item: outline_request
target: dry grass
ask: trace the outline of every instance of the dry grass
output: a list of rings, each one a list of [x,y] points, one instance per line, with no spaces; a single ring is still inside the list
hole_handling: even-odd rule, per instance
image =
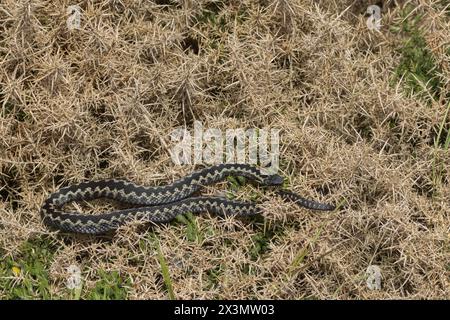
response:
[[[9,297],[29,280],[28,297],[72,297],[65,286],[67,266],[75,263],[82,268],[84,285],[81,297],[90,298],[103,273],[117,272],[125,284],[116,290],[127,294],[112,297],[137,299],[169,297],[168,287],[176,298],[280,298],[291,299],[316,298],[355,299],[382,298],[449,298],[450,184],[450,157],[444,140],[450,127],[450,118],[446,111],[450,79],[448,39],[450,14],[443,1],[384,1],[382,32],[368,31],[363,14],[369,1],[335,0],[138,1],[125,0],[81,1],[81,30],[68,31],[66,9],[70,1],[32,1],[2,0],[0,8],[0,250],[2,256],[0,297]],[[120,229],[113,238],[95,238],[60,235],[43,227],[38,210],[48,194],[61,186],[87,180],[116,177],[148,185],[164,184],[193,170],[188,166],[177,167],[171,162],[169,133],[180,125],[190,128],[196,119],[208,128],[281,128],[281,169],[291,188],[308,197],[343,205],[334,213],[313,213],[270,200],[264,218],[249,220],[223,219],[206,215],[182,219],[167,226],[143,228],[133,225]],[[419,23],[438,71],[440,92],[419,80],[420,92],[410,90],[406,77],[394,77],[409,33],[390,29],[417,14],[423,15]],[[51,259],[42,262],[45,288],[39,290],[24,261],[37,262],[26,255],[30,252],[40,258],[42,242],[48,245]],[[384,286],[378,291],[368,290],[363,274],[371,263],[381,266]],[[407,2],[416,7],[410,16],[401,15]],[[13,264],[22,269],[19,275],[10,272]],[[163,276],[161,261],[167,266],[168,274]]]

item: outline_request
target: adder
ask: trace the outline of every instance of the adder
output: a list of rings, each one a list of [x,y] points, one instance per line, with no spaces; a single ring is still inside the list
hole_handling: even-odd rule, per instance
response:
[[[101,234],[113,230],[126,223],[136,219],[144,222],[163,223],[171,221],[178,215],[188,212],[196,213],[209,212],[219,215],[251,216],[259,214],[262,210],[260,202],[237,201],[215,196],[191,196],[205,186],[222,180],[229,176],[243,176],[262,186],[282,186],[284,179],[278,174],[265,174],[255,166],[244,164],[219,164],[192,173],[168,185],[151,187],[141,186],[128,181],[120,180],[105,180],[85,182],[62,188],[58,191],[50,195],[41,208],[41,215],[45,225],[66,232],[89,234]],[[94,215],[87,215],[63,211],[63,205],[73,201],[90,200],[98,198],[107,198],[134,205],[136,207]],[[285,200],[292,201],[298,205],[312,210],[334,210],[336,206],[321,203],[306,199],[291,191],[279,189],[275,192]]]

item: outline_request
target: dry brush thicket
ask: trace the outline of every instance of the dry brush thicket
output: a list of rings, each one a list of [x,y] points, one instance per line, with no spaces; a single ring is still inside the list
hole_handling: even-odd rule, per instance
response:
[[[116,271],[130,280],[128,298],[168,298],[154,241],[158,241],[167,264],[176,298],[359,298],[449,298],[450,156],[435,140],[446,109],[443,99],[426,100],[411,93],[393,73],[401,58],[398,50],[404,35],[390,31],[390,26],[399,22],[405,1],[384,1],[381,32],[369,31],[363,14],[369,2],[345,0],[142,1],[120,0],[81,1],[81,29],[67,30],[69,1],[0,1],[0,253],[4,258],[20,255],[22,243],[38,238],[50,239],[55,249],[49,270],[50,292],[56,296],[67,296],[65,268],[74,263],[82,268],[85,290],[94,287],[99,271]],[[170,132],[183,125],[190,129],[196,119],[207,128],[281,128],[280,171],[288,180],[290,188],[310,198],[342,205],[335,212],[320,213],[299,209],[268,197],[264,219],[243,220],[202,215],[193,220],[197,236],[186,237],[188,226],[182,222],[146,228],[133,225],[120,229],[111,239],[60,235],[44,227],[38,213],[43,200],[58,187],[91,179],[124,178],[147,185],[164,184],[192,171],[193,166],[175,166],[170,157]],[[442,1],[410,1],[423,16],[422,29],[441,71],[441,82],[449,89],[449,60],[442,48],[448,47],[449,15],[444,13]],[[382,267],[382,290],[371,291],[366,286],[365,269],[373,263]],[[213,190],[226,188],[224,183]]]

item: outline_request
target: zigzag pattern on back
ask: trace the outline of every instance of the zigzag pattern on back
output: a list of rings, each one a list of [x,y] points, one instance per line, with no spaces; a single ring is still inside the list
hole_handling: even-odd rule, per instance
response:
[[[207,211],[219,215],[237,215],[241,216],[254,215],[260,213],[259,203],[234,201],[219,197],[189,197],[204,186],[217,182],[228,176],[244,176],[262,185],[273,186],[280,186],[283,182],[283,178],[278,175],[266,175],[255,167],[243,164],[222,164],[203,169],[186,176],[168,185],[153,187],[144,187],[128,181],[114,179],[91,182],[86,182],[62,188],[47,199],[41,209],[41,215],[45,224],[63,231],[80,233],[99,234],[113,230],[132,220],[157,223],[169,222],[178,215],[188,212],[199,213]],[[67,202],[83,200],[91,200],[98,198],[108,198],[131,204],[142,205],[142,207],[121,210],[98,215],[87,215],[65,212],[60,210]],[[320,203],[305,199],[290,191],[279,191],[278,194],[283,198],[294,202],[303,207],[318,210],[333,210],[334,206]]]

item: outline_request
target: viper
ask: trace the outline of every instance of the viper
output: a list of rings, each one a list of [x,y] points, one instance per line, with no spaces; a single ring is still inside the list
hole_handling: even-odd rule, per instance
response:
[[[223,180],[229,176],[242,176],[262,186],[276,186],[280,188],[275,192],[285,200],[291,201],[302,207],[315,210],[334,210],[336,206],[321,203],[306,199],[291,191],[281,189],[284,181],[283,177],[277,174],[267,174],[254,166],[246,164],[218,164],[192,173],[168,185],[147,187],[135,184],[129,181],[121,180],[105,180],[84,182],[62,188],[48,197],[41,208],[41,214],[44,224],[59,231],[87,234],[101,234],[114,230],[130,221],[137,220],[145,222],[162,223],[170,222],[177,216],[188,212],[195,213],[208,212],[223,216],[249,216],[261,214],[263,203],[258,202],[238,201],[216,196],[192,196],[206,186]],[[106,198],[133,205],[133,208],[114,211],[96,215],[88,215],[71,212],[65,212],[63,208],[65,204],[74,201],[92,200],[99,198]]]

